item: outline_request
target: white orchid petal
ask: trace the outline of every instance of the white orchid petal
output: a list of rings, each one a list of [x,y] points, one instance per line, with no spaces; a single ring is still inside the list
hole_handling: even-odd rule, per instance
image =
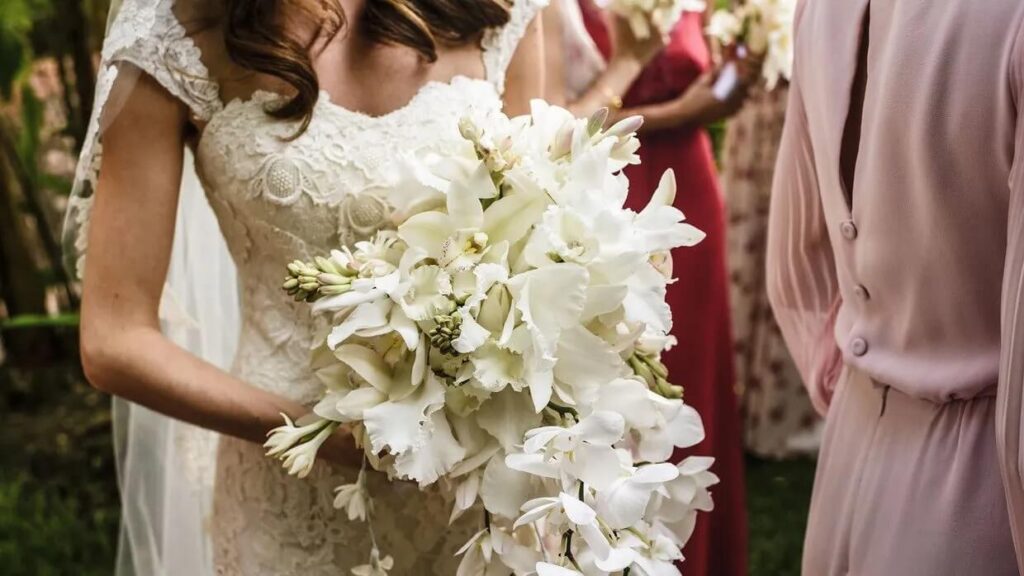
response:
[[[342,418],[340,421],[345,422],[351,422],[363,419],[365,410],[372,408],[386,401],[387,396],[375,388],[371,387],[365,387],[353,391],[336,401],[335,406],[338,413]]]
[[[506,465],[511,469],[520,471],[543,478],[555,479],[559,478],[560,470],[556,462],[547,459],[541,454],[508,454],[505,459]]]
[[[373,350],[357,344],[344,344],[337,347],[334,351],[335,357],[340,361],[348,366],[357,374],[372,386],[386,394],[392,389],[392,381],[390,370],[384,360]]]
[[[456,229],[480,229],[484,223],[484,212],[480,199],[486,197],[492,197],[497,194],[490,172],[482,161],[471,174],[468,179],[458,179],[452,183],[447,195],[447,205],[448,213]]]
[[[370,328],[379,328],[386,325],[388,321],[387,317],[393,304],[388,300],[382,299],[377,301],[360,305],[353,310],[344,321],[333,328],[327,338],[327,344],[329,348],[333,349],[347,340],[358,331]]]
[[[590,414],[573,427],[574,432],[583,440],[595,445],[610,446],[622,439],[625,423],[622,415],[609,411],[601,411]]]
[[[522,506],[523,514],[514,522],[513,529],[517,529],[521,526],[533,523],[542,518],[558,507],[560,503],[558,498],[548,497],[550,498],[538,498],[527,502]]]
[[[390,447],[390,451],[395,454],[401,454],[417,447],[422,441],[423,424],[431,413],[444,403],[444,387],[435,377],[429,375],[423,385],[414,392],[400,401],[383,403],[364,412],[364,421],[373,452],[379,453],[386,447]]]
[[[461,333],[459,337],[452,342],[453,348],[460,353],[467,354],[474,352],[488,340],[490,336],[490,332],[484,328],[470,315],[467,310],[462,314]]]
[[[530,399],[523,394],[515,392],[511,389],[507,389],[492,396],[489,401],[482,405],[475,414],[478,425],[497,440],[504,449],[510,451],[516,446],[522,443],[526,432],[540,423],[542,417],[534,412]]]
[[[436,260],[441,258],[441,248],[445,241],[456,232],[449,216],[442,213],[432,211],[414,215],[398,228],[398,236],[413,248],[418,248]]]
[[[465,457],[465,451],[453,436],[443,410],[438,410],[432,414],[421,436],[421,443],[414,448],[400,453],[395,460],[395,470],[400,477],[417,481],[421,488],[432,484],[449,471]]]
[[[560,493],[560,501],[568,519],[579,526],[595,523],[598,514],[588,505],[574,496],[564,493]]]
[[[483,477],[480,489],[480,497],[486,509],[492,513],[511,520],[517,518],[523,505],[538,495],[531,475],[507,466],[504,458],[497,456],[489,461],[483,473]]]

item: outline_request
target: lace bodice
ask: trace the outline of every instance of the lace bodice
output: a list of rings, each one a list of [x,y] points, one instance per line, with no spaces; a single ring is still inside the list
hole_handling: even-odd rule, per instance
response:
[[[263,109],[280,97],[268,92],[258,92],[250,99],[230,102],[211,117],[196,151],[197,167],[238,268],[244,323],[236,369],[249,382],[302,402],[312,402],[320,389],[305,371],[314,327],[308,306],[292,303],[279,289],[284,264],[296,258],[308,258],[365,238],[392,223],[392,213],[402,201],[389,192],[397,181],[402,155],[425,150],[440,152],[460,142],[457,120],[472,109],[495,110],[502,104],[493,83],[460,76],[447,83],[428,83],[407,105],[384,116],[374,117],[344,109],[331,102],[328,95],[322,92],[307,131],[294,140],[286,139],[296,130],[292,124],[269,121]]]
[[[152,77],[188,106],[197,124],[204,127],[194,151],[196,170],[237,268],[242,325],[232,372],[248,383],[303,403],[313,403],[321,390],[309,370],[310,348],[318,327],[308,308],[291,302],[280,289],[285,263],[296,258],[308,258],[366,237],[391,224],[403,201],[394,191],[403,155],[426,151],[442,152],[461,141],[457,121],[469,112],[500,110],[505,74],[519,41],[544,0],[515,0],[508,25],[485,32],[483,42],[484,79],[457,76],[448,83],[429,82],[404,106],[379,118],[344,109],[321,92],[307,131],[292,140],[296,125],[271,119],[263,110],[282,96],[260,90],[248,98],[222,103],[218,84],[210,78],[198,48],[179,22],[179,3],[174,0],[124,0],[105,42],[94,115],[69,206],[68,229],[80,273],[87,250],[87,227],[103,153],[98,117],[126,62]],[[291,478],[256,445],[224,437],[217,455],[212,517],[202,529],[210,532],[216,574],[227,576],[297,576],[345,574],[368,559],[370,537],[365,524],[351,521],[331,506],[333,487],[353,480],[355,472],[319,465],[308,479]],[[376,537],[383,551],[395,557],[393,574],[455,574],[455,552],[478,528],[478,518],[468,516],[448,527],[449,500],[437,488],[422,493],[413,485],[391,483],[372,474]]]

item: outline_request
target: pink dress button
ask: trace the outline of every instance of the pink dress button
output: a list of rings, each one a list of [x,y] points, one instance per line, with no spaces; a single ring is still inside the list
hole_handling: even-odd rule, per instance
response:
[[[851,241],[856,239],[858,235],[858,230],[856,224],[851,220],[845,220],[840,225],[840,232],[844,238]]]
[[[853,291],[855,295],[858,299],[862,301],[866,301],[870,299],[870,294],[866,288],[862,285],[859,284],[854,287]]]
[[[862,338],[855,338],[851,343],[851,351],[853,355],[859,357],[863,356],[867,353],[868,349],[868,345],[867,341]]]

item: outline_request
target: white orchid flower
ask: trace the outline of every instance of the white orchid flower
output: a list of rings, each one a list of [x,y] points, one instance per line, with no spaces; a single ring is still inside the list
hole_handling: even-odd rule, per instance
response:
[[[611,447],[622,439],[624,431],[624,422],[621,416],[613,412],[594,412],[568,428],[557,426],[546,426],[528,431],[525,436],[524,455],[510,454],[506,459],[508,466],[533,474],[554,478],[570,477],[578,479],[599,490],[608,487],[627,471],[630,465],[628,455]]]
[[[525,368],[525,379],[530,389],[536,411],[543,409],[551,399],[558,342],[562,331],[578,323],[586,301],[586,289],[589,278],[585,269],[574,264],[559,264],[527,272],[511,278],[508,283],[516,307],[521,314],[529,338],[527,342],[520,339],[518,352],[524,356]]]
[[[675,563],[684,559],[679,547],[669,538],[659,533],[649,533],[648,538],[648,545],[633,548],[635,554],[633,560],[637,573],[643,576],[680,576],[680,572]]]
[[[678,400],[668,399],[651,392],[650,399],[655,408],[656,422],[654,426],[637,429],[639,440],[634,448],[636,458],[641,461],[660,462],[670,458],[675,448],[689,448],[695,446],[704,440],[705,432],[701,418],[694,408]]]
[[[425,265],[413,269],[410,273],[408,289],[400,300],[401,307],[407,317],[415,322],[420,322],[430,319],[439,314],[449,314],[453,311],[454,307],[451,277],[448,272],[438,266],[432,265]]]
[[[482,475],[479,471],[474,471],[464,477],[455,489],[453,507],[449,520],[449,524],[453,523],[475,504],[478,498]]]
[[[539,480],[529,473],[514,468],[506,463],[507,456],[500,452],[489,460],[484,470],[480,491],[480,497],[486,509],[495,515],[512,520],[518,517],[524,503],[540,495],[542,492]]]
[[[423,425],[419,427],[419,436],[411,447],[404,451],[391,450],[398,455],[395,460],[395,470],[400,478],[417,481],[422,488],[434,483],[442,476],[449,473],[455,466],[466,457],[466,451],[458,442],[452,433],[450,425],[443,410],[435,410]]]
[[[433,373],[428,373],[423,384],[410,394],[400,399],[390,400],[364,410],[363,417],[367,432],[371,440],[371,450],[375,453],[379,453],[387,447],[391,453],[401,454],[418,447],[422,439],[424,425],[432,414],[441,408],[444,402],[444,387]]]
[[[489,247],[502,242],[514,242],[526,234],[546,205],[546,199],[541,196],[521,193],[508,195],[493,202],[485,210],[480,199],[496,196],[496,190],[490,171],[482,162],[467,181],[456,180],[447,192],[447,213],[427,212],[414,216],[399,227],[399,236],[414,248],[419,248],[443,267],[455,270],[467,269],[480,262]]]
[[[597,509],[608,526],[616,530],[629,528],[642,519],[654,492],[679,476],[679,471],[674,465],[667,463],[641,465],[630,476],[618,479],[609,487],[598,494]]]
[[[690,224],[686,224],[684,214],[673,206],[676,193],[676,180],[673,170],[669,169],[663,174],[656,190],[648,204],[637,216],[634,222],[645,252],[652,253],[666,251],[676,247],[691,247],[702,241],[706,234]]]
[[[336,496],[333,503],[335,509],[345,509],[349,521],[365,521],[372,504],[366,489],[366,485],[365,470],[360,470],[356,482],[340,486],[335,489]]]
[[[582,537],[598,561],[613,564],[612,570],[621,570],[629,565],[630,559],[613,548],[607,536],[601,528],[596,511],[577,497],[562,492],[556,497],[538,498],[525,503],[523,507],[523,513],[515,523],[515,527],[531,524],[546,518],[550,520],[546,524],[549,528],[567,525]]]
[[[351,569],[351,573],[355,576],[387,576],[387,572],[391,570],[394,566],[394,560],[389,554],[383,558],[380,557],[380,552],[375,545],[371,551],[370,560],[368,564],[357,566]]]
[[[597,446],[609,447],[622,439],[625,422],[621,415],[608,411],[600,411],[588,415],[572,426],[567,428],[560,426],[548,426],[532,429],[525,435],[524,452],[528,454],[542,452],[550,454],[572,452],[585,443]]]
[[[458,567],[455,576],[486,576],[491,573],[489,569],[496,556],[490,529],[483,529],[478,532],[461,548],[456,552],[456,556],[462,556],[463,558]]]
[[[653,496],[657,501],[657,522],[681,549],[686,544],[694,529],[698,511],[708,512],[715,508],[708,489],[719,482],[718,477],[709,470],[715,459],[707,457],[689,457],[677,465],[679,476],[666,484],[664,493]]]

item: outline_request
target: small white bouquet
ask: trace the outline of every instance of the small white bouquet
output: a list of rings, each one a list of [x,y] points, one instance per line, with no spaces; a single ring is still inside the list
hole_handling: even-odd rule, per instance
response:
[[[673,343],[665,279],[654,264],[671,248],[694,245],[704,237],[673,205],[675,179],[668,171],[647,207],[639,213],[624,208],[629,184],[621,169],[637,162],[639,117],[604,128],[607,111],[579,120],[565,110],[535,100],[531,115],[511,119],[501,114],[462,120],[463,147],[448,154],[417,157],[407,165],[410,181],[402,186],[424,209],[396,227],[311,262],[291,262],[284,289],[331,320],[312,364],[326,389],[312,416],[273,430],[265,447],[295,475],[308,475],[322,443],[341,425],[349,428],[372,468],[423,487],[436,483],[454,492],[452,520],[470,511],[481,514],[481,530],[463,547],[460,574],[504,574],[553,576],[631,573],[651,576],[678,573],[673,564],[692,531],[697,512],[713,508],[707,488],[717,482],[710,458],[690,457],[678,465],[667,462],[676,447],[693,447],[705,437],[700,416],[682,400],[682,388],[670,384],[659,354]],[[357,483],[339,487],[335,504],[352,518],[372,521],[372,498],[362,472]],[[381,573],[389,563],[375,548],[369,566]]]
[[[712,16],[706,29],[708,35],[724,46],[735,47],[738,52],[747,52],[764,56],[762,74],[768,90],[774,89],[780,79],[789,79],[792,73],[793,51],[793,34],[794,18],[797,0],[745,0],[734,8],[717,10]]]
[[[653,30],[662,35],[666,35],[670,33],[684,12],[703,12],[706,8],[706,0],[600,0],[599,4],[603,7],[624,18],[629,22],[633,34],[640,39],[650,38]]]

